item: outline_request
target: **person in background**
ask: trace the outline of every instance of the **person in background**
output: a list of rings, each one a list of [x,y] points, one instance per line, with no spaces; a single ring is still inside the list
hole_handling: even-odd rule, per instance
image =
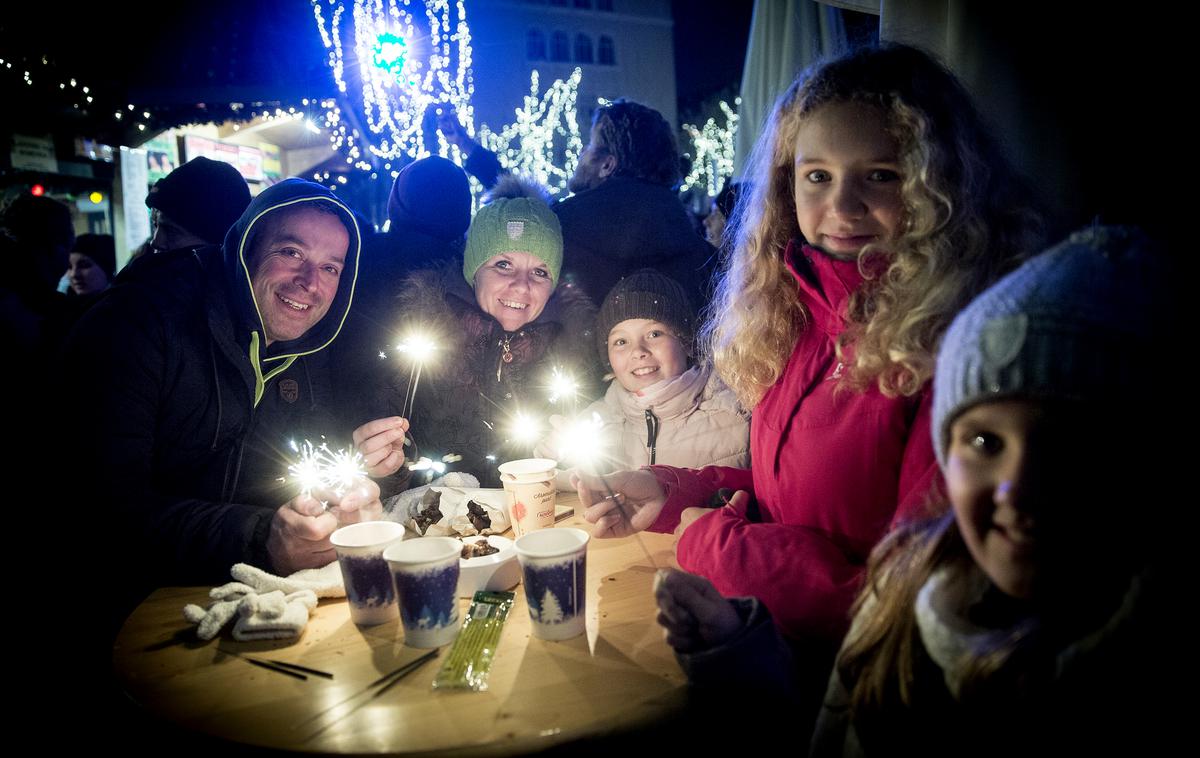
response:
[[[673,130],[658,111],[631,101],[619,99],[594,111],[589,141],[567,186],[573,194],[553,207],[562,225],[564,241],[564,282],[581,285],[589,295],[597,298],[611,289],[621,277],[642,268],[653,268],[679,282],[699,307],[708,303],[714,251],[697,233],[686,210],[673,189],[679,178],[679,159]]]
[[[70,289],[73,294],[79,296],[99,294],[108,287],[116,269],[115,250],[115,243],[112,235],[90,234],[83,234],[78,236],[69,257],[67,273]]]
[[[149,242],[155,254],[134,257],[116,276],[118,282],[149,275],[175,258],[190,255],[201,247],[221,246],[229,229],[247,207],[251,198],[247,182],[234,166],[200,156],[192,159],[155,183],[144,202],[151,210],[152,236]]]
[[[744,183],[734,182],[727,182],[712,203],[710,211],[703,221],[706,239],[710,244],[719,249],[725,247],[725,237],[726,229],[732,229],[730,222],[734,217],[739,199],[747,193]]]

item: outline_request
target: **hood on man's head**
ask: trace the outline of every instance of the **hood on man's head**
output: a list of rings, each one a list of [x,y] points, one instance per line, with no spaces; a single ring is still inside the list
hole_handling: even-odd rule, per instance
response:
[[[159,210],[188,231],[212,244],[220,244],[228,230],[250,203],[250,192],[246,181],[232,165],[200,156],[177,168],[153,186],[145,201],[148,207]]]
[[[336,294],[326,315],[298,339],[276,342],[264,351],[268,360],[283,356],[315,352],[327,346],[338,334],[351,306],[359,269],[363,232],[355,215],[344,202],[325,186],[297,178],[289,178],[269,187],[252,200],[241,216],[228,231],[222,249],[225,269],[232,286],[242,323],[258,334],[265,345],[265,330],[253,291],[253,270],[249,257],[264,219],[271,214],[304,207],[311,203],[323,204],[336,215],[348,232],[349,243]]]

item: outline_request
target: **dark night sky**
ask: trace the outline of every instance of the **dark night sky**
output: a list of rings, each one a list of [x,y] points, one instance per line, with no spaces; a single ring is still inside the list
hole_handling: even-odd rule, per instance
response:
[[[166,2],[134,22],[121,13],[99,12],[95,2],[66,1],[35,4],[19,16],[9,13],[0,22],[0,55],[19,53],[34,57],[50,52],[65,73],[71,72],[95,90],[109,91],[114,98],[147,105],[225,100],[275,99],[290,100],[332,94],[332,78],[325,63],[325,55],[308,0],[258,0],[252,3],[220,0],[170,7]],[[677,82],[681,110],[685,110],[724,88],[739,85],[754,0],[673,0]]]

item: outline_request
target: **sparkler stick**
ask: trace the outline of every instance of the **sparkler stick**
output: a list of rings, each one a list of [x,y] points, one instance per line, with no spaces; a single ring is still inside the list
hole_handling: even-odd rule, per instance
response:
[[[436,343],[426,335],[422,334],[410,335],[410,336],[396,346],[397,350],[409,356],[411,361],[409,378],[407,383],[401,415],[406,418],[410,418],[415,402],[415,397],[424,364],[437,348]]]

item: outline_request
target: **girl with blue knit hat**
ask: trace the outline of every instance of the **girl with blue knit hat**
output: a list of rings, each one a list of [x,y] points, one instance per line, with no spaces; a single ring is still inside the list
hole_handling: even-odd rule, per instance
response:
[[[935,371],[932,434],[949,501],[928,519],[902,526],[884,539],[872,554],[866,583],[833,671],[812,744],[812,755],[995,755],[1031,750],[1036,754],[1157,754],[1149,745],[1165,739],[1161,709],[1166,671],[1145,654],[1163,639],[1165,539],[1150,542],[1152,520],[1138,506],[1161,507],[1170,473],[1156,471],[1171,437],[1150,429],[1165,416],[1155,400],[1159,374],[1152,370],[1166,321],[1162,260],[1143,235],[1131,229],[1101,227],[1082,231],[1001,279],[958,314],[942,342]],[[774,672],[776,689],[791,674],[786,652],[760,603],[744,609],[718,596],[690,607],[716,627],[726,628],[725,642],[688,661],[698,677],[732,671]]]
[[[408,452],[436,461],[445,456],[462,456],[451,468],[477,476],[483,486],[499,486],[497,466],[507,460],[528,457],[538,434],[534,425],[544,424],[550,410],[547,386],[555,368],[574,375],[583,398],[590,401],[598,368],[592,352],[595,307],[584,294],[570,285],[559,286],[563,250],[561,229],[542,188],[511,174],[500,181],[470,224],[463,258],[450,266],[415,273],[406,280],[394,306],[402,318],[396,341],[417,335],[429,338],[437,348],[425,366],[409,420],[396,415],[370,422],[355,432],[355,439],[374,477],[395,473],[404,462],[403,435],[408,427],[419,450]],[[389,403],[394,411],[401,411],[408,372],[397,372]]]

